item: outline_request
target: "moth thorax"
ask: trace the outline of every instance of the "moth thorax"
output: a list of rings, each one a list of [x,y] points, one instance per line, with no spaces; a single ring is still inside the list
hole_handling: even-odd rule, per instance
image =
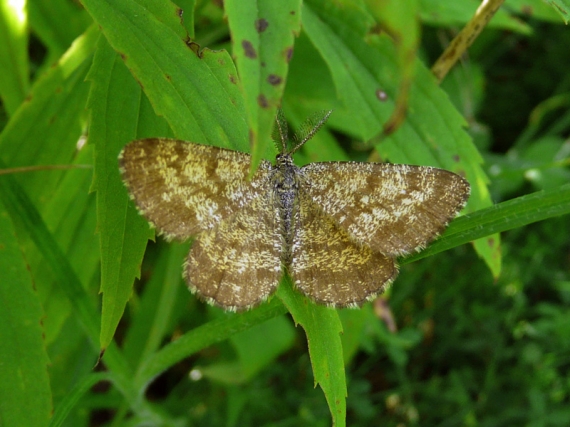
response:
[[[299,169],[293,162],[292,157],[288,154],[279,154],[276,159],[276,167],[277,171],[275,175],[275,189],[279,192],[297,191],[298,187],[298,179]]]

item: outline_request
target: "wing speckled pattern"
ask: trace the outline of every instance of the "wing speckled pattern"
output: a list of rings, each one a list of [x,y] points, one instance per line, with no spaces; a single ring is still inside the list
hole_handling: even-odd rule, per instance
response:
[[[307,182],[306,191],[314,201],[357,241],[364,243],[374,250],[390,256],[398,256],[421,250],[444,230],[450,220],[456,216],[466,203],[469,195],[470,187],[466,180],[455,174],[445,170],[429,167],[394,164],[389,164],[346,162],[330,162],[326,163],[313,163],[301,168],[301,173]]]
[[[185,240],[205,230],[210,229],[218,223],[246,205],[267,188],[270,171],[272,167],[269,162],[263,161],[252,180],[247,179],[250,166],[250,155],[221,148],[195,144],[164,138],[150,138],[131,142],[125,146],[119,157],[119,164],[123,180],[139,210],[168,240],[174,239]]]
[[[395,258],[421,249],[441,233],[451,219],[457,215],[468,199],[470,188],[466,180],[451,172],[430,167],[369,163],[345,162],[313,163],[301,168],[294,164],[292,155],[326,123],[329,112],[322,117],[312,116],[302,128],[308,133],[294,139],[296,146],[289,147],[284,115],[277,115],[277,126],[281,139],[281,149],[274,165],[263,160],[252,179],[248,180],[251,158],[248,154],[170,139],[154,138],[134,141],[125,146],[119,157],[120,170],[125,183],[140,212],[168,239],[196,237],[184,266],[184,277],[191,291],[210,303],[232,311],[250,309],[265,300],[275,291],[285,268],[291,277],[296,288],[315,302],[333,307],[355,307],[383,292],[399,273]]]
[[[281,220],[278,212],[275,208],[272,191],[267,191],[253,199],[251,203],[220,223],[215,227],[200,234],[193,244],[185,265],[185,277],[190,289],[209,302],[233,311],[242,310],[256,305],[265,300],[276,288],[282,273],[280,258],[282,247]]]
[[[299,198],[293,242],[290,275],[297,289],[311,299],[319,303],[336,307],[355,307],[381,293],[397,276],[398,270],[394,260],[378,252],[374,252],[369,246],[357,243],[318,205],[310,197],[304,189],[299,191]]]

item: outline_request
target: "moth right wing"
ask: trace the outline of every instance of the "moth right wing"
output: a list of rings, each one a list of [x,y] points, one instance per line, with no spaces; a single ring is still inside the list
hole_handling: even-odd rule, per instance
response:
[[[120,169],[123,180],[142,215],[150,221],[168,240],[175,239],[184,240],[212,227],[250,203],[259,194],[270,175],[271,163],[263,161],[252,179],[248,180],[251,158],[248,154],[216,147],[195,144],[172,139],[158,138],[150,138],[131,142],[124,147],[119,156]]]
[[[303,187],[299,191],[298,207],[295,218],[291,265],[289,267],[289,273],[296,288],[315,302],[334,307],[356,307],[383,292],[399,273],[394,259],[381,253],[373,251],[369,246],[354,241],[349,234],[306,193]]]
[[[392,164],[345,162],[310,163],[301,169],[303,176],[307,183],[305,188],[312,200],[317,204],[357,241],[364,243],[374,250],[390,256],[398,256],[420,250],[444,230],[447,225],[460,211],[469,197],[470,187],[465,179],[449,171],[430,167]]]

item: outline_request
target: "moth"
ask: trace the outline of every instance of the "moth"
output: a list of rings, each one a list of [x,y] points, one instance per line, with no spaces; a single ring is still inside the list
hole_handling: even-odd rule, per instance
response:
[[[421,250],[440,233],[465,205],[470,193],[470,186],[465,179],[449,171],[430,167],[381,163],[351,162],[318,162],[299,167],[294,164],[293,155],[323,126],[330,115],[330,111],[316,119],[310,119],[303,128],[305,133],[288,141],[287,124],[282,113],[277,116],[276,125],[279,135],[279,151],[274,164],[263,160],[253,177],[248,179],[252,159],[249,154],[216,147],[163,138],[150,138],[130,142],[120,153],[119,162],[122,178],[140,213],[168,240],[195,238],[185,263],[183,275],[191,291],[210,303],[231,311],[250,309],[266,300],[276,289],[284,272],[290,276],[296,289],[315,302],[333,307],[356,307],[382,293],[398,274],[397,257]]]

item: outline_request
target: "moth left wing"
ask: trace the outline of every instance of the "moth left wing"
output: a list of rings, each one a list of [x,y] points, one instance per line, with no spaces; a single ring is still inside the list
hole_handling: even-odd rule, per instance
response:
[[[191,290],[205,300],[226,310],[237,311],[251,308],[266,300],[276,288],[282,275],[281,254],[283,244],[281,230],[281,218],[275,206],[274,192],[270,189],[255,198],[245,207],[221,222],[211,229],[200,234],[193,243],[185,265],[185,278]]]
[[[158,138],[150,138],[131,142],[126,145],[119,156],[120,170],[125,183],[140,212],[168,239],[186,239],[214,226],[251,202],[253,198],[259,195],[270,174],[271,164],[263,160],[252,180],[248,180],[251,159],[248,154],[216,147],[195,144],[172,139]]]

